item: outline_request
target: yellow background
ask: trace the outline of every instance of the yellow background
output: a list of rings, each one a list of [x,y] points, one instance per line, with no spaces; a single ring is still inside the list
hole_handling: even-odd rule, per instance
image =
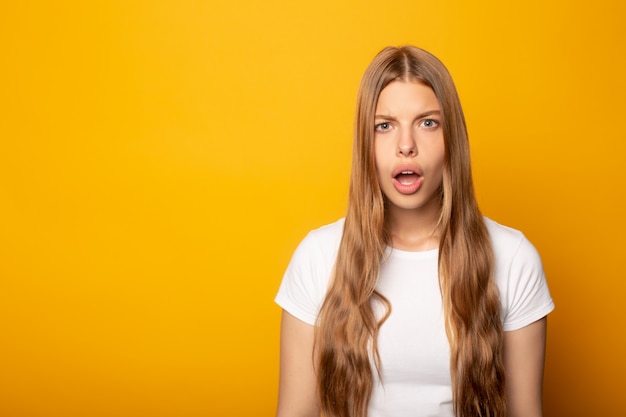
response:
[[[625,10],[621,1],[368,1],[134,1],[112,0],[82,2],[4,1],[0,15],[0,345],[0,417],[155,416],[272,416],[277,392],[279,308],[272,301],[293,249],[308,230],[343,216],[346,204],[354,99],[361,74],[376,52],[386,45],[412,43],[432,51],[445,62],[455,78],[468,120],[478,195],[484,213],[498,221],[523,230],[541,252],[557,308],[550,317],[545,387],[546,417],[626,415],[623,398],[626,342],[624,180],[626,141],[624,123],[626,83]]]

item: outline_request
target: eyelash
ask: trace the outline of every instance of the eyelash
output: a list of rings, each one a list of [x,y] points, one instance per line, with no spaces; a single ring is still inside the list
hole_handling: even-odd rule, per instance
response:
[[[430,118],[428,119],[424,119],[419,122],[419,126],[422,127],[422,126],[426,128],[427,129],[435,129],[440,126],[440,122],[437,120]],[[390,129],[392,125],[388,122],[383,122],[381,123],[375,124],[375,131],[384,132]],[[433,125],[430,126],[426,126],[423,124],[428,123]]]
[[[389,130],[391,126],[390,123],[386,122],[382,122],[375,125],[375,131],[385,131]],[[381,126],[386,125],[385,129]]]
[[[425,119],[420,122],[420,125],[423,126],[425,122],[433,123],[433,126],[424,126],[429,129],[433,129],[440,126],[440,122],[434,119]]]

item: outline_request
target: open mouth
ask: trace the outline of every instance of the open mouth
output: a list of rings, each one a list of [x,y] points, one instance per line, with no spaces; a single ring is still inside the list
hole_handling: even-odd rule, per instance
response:
[[[403,171],[398,174],[394,177],[400,184],[405,185],[410,185],[414,183],[419,179],[419,175],[412,171],[408,170],[407,171]]]

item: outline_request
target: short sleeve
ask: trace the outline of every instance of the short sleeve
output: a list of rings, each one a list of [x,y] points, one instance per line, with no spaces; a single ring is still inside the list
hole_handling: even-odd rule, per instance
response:
[[[325,296],[337,252],[341,229],[341,224],[327,226],[310,232],[299,245],[295,251],[287,268],[275,299],[276,303],[286,311],[300,320],[312,325],[316,323],[317,317]]]
[[[499,282],[503,307],[503,330],[508,331],[520,329],[544,317],[554,309],[554,304],[547,283],[541,259],[536,249],[526,237],[520,234],[518,244],[508,265],[500,265],[496,264],[496,268],[505,268],[504,274],[505,282]]]

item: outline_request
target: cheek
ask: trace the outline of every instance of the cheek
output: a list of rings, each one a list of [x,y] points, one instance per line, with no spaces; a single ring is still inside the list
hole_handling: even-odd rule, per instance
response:
[[[430,157],[430,168],[432,171],[432,173],[436,175],[438,182],[443,180],[443,175],[445,163],[445,148],[442,143],[441,145],[435,146],[431,149]]]

